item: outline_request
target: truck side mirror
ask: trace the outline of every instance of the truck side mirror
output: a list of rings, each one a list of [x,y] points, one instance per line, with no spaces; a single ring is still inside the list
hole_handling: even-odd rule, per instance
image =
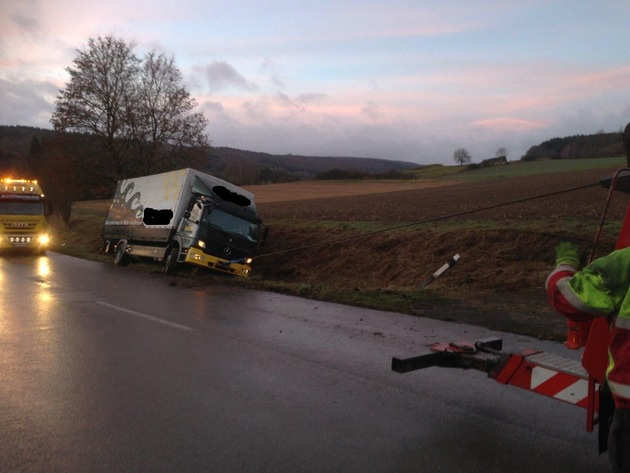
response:
[[[189,219],[191,214],[192,213],[188,210],[186,210],[183,215],[185,217],[183,218]]]
[[[51,201],[46,200],[44,203],[44,215],[47,216],[52,215],[53,213],[53,206]]]

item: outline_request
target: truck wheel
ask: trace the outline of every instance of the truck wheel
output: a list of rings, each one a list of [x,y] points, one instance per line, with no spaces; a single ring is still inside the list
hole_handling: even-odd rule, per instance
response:
[[[116,247],[114,255],[114,264],[117,266],[127,266],[130,262],[130,257],[126,253],[126,244],[120,241]]]
[[[177,260],[178,262],[179,249],[178,245],[173,245],[167,249],[165,260],[165,270],[166,274],[172,275],[176,274],[177,270]]]

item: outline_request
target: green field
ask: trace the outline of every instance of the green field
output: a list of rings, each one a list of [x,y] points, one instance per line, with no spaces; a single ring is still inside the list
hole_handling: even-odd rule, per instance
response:
[[[417,179],[441,179],[474,180],[505,178],[520,176],[566,172],[573,172],[591,169],[622,167],[626,167],[626,160],[622,157],[610,158],[533,161],[529,162],[523,161],[511,161],[506,165],[497,165],[479,169],[473,169],[469,170],[467,166],[452,166],[432,165],[410,171]]]

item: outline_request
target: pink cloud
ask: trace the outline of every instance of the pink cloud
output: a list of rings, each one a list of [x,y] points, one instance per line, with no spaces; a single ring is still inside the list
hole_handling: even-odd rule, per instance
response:
[[[580,74],[575,76],[571,79],[571,83],[576,86],[581,86],[588,89],[603,90],[620,89],[627,90],[630,82],[630,65],[625,65],[623,66],[606,70],[594,72],[589,74]]]
[[[524,132],[539,129],[549,125],[549,122],[542,120],[530,120],[521,118],[509,117],[496,117],[476,120],[471,123],[472,126],[478,128],[489,129],[495,132]]]

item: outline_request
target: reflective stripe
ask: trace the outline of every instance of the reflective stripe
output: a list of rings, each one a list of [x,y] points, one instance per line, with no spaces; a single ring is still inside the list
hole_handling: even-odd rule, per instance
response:
[[[581,312],[595,317],[602,316],[606,316],[607,314],[601,311],[594,309],[582,302],[573,290],[567,284],[571,277],[564,277],[557,282],[556,286],[558,290],[566,299],[568,303],[576,309]]]
[[[561,272],[566,272],[571,274],[571,275],[575,273],[577,271],[573,266],[564,264],[560,264],[562,265],[559,265],[550,273],[545,282],[545,288],[548,292],[550,282],[554,276]],[[567,277],[571,277],[568,274]]]
[[[630,399],[630,386],[611,381],[612,380],[608,379],[608,384],[613,395],[627,399]]]
[[[573,273],[577,272],[577,270],[574,266],[566,264],[559,264],[553,272],[564,271],[572,272]]]

